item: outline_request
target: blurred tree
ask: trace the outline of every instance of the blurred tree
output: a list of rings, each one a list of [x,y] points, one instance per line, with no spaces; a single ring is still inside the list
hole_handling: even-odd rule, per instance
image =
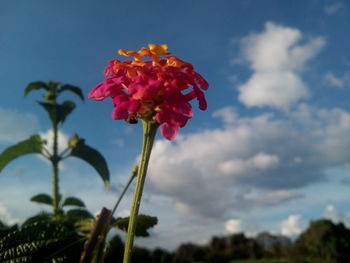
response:
[[[260,245],[253,239],[252,238],[248,238],[242,233],[237,233],[239,234],[234,234],[229,237],[229,252],[228,252],[230,259],[252,259],[261,258],[262,253],[262,249]]]
[[[346,263],[350,262],[350,230],[345,227],[342,223],[335,224],[328,220],[322,219],[321,220],[313,221],[305,232],[301,234],[290,252],[289,258],[291,263]]]
[[[286,251],[289,247],[291,244],[291,240],[287,237],[279,235],[275,235],[267,232],[264,232],[260,233],[254,238],[261,248],[262,250],[263,255],[261,255],[265,258],[282,258],[286,257]]]

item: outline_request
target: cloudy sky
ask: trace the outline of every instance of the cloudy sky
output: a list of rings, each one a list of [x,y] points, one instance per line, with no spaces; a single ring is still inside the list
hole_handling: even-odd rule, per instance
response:
[[[1,1],[0,6],[0,75],[2,95],[0,99],[0,150],[37,133],[50,138],[50,123],[35,101],[40,98],[40,92],[23,98],[23,90],[29,82],[38,80],[68,83],[81,87],[85,95],[103,79],[102,72],[108,60],[118,58],[117,49],[135,50],[150,43],[167,44],[172,54],[192,63],[211,85],[206,94],[209,107],[204,113],[195,109],[195,116],[180,132],[176,140],[171,143],[159,136],[154,146],[141,212],[159,217],[159,224],[153,229],[151,238],[137,240],[137,244],[151,247],[160,246],[173,249],[181,242],[205,243],[212,235],[221,235],[243,231],[250,236],[265,230],[294,237],[305,229],[309,221],[323,217],[350,225],[350,34],[350,1],[324,0],[295,1],[291,0],[246,0],[228,1],[167,0],[135,1],[67,1],[50,2],[38,0],[34,1]],[[112,191],[104,192],[103,184],[92,168],[77,160],[67,160],[61,167],[61,191],[66,196],[72,195],[82,198],[94,214],[104,206],[112,207],[128,177],[141,148],[141,126],[111,119],[112,103],[107,100],[103,102],[89,101],[81,102],[62,128],[60,141],[62,146],[75,131],[107,158],[111,172]],[[37,156],[26,156],[11,163],[0,175],[0,219],[9,223],[19,222],[45,208],[30,202],[30,197],[40,192],[51,193],[50,166]],[[131,202],[131,190],[116,213],[121,216],[127,216]]]

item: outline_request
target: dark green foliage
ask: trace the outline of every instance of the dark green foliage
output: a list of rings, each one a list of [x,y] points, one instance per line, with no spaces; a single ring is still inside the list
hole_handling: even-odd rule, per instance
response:
[[[67,211],[65,216],[67,217],[67,220],[71,221],[76,222],[80,220],[89,219],[94,219],[94,217],[88,210],[84,209],[72,209]]]
[[[72,197],[67,197],[64,201],[62,205],[62,207],[66,206],[70,206],[85,207],[85,205],[83,201],[78,198]]]
[[[173,258],[174,258],[173,254],[172,254],[167,251],[160,248],[156,248],[152,253],[152,263],[166,263],[173,262]]]
[[[32,197],[31,197],[30,201],[37,202],[37,203],[46,204],[52,206],[53,201],[51,196],[50,196],[47,194],[38,194],[36,195]]]
[[[9,233],[0,239],[0,262],[17,263],[17,262],[30,263],[78,262],[82,248],[83,240],[80,236],[76,234],[74,230],[70,225],[53,221],[44,220],[25,225],[20,228]]]
[[[189,243],[185,244],[180,245],[176,252],[175,258],[175,262],[184,263],[198,262],[202,261],[208,256],[206,248],[196,245]]]
[[[231,259],[244,259],[248,258],[253,259],[260,258],[262,255],[262,249],[259,245],[255,239],[248,238],[242,233],[238,234],[230,235],[229,240],[229,255]]]
[[[16,144],[5,149],[0,156],[0,171],[9,163],[13,160],[21,156],[32,153],[36,153],[38,154],[42,153],[42,150],[44,142],[39,135],[33,135],[28,139],[20,142]]]
[[[25,89],[24,92],[24,96],[27,96],[31,91],[36,90],[43,89],[47,91],[51,90],[50,89],[48,85],[45,82],[39,81],[38,81],[30,83]]]
[[[22,225],[22,227],[33,224],[39,222],[48,222],[52,221],[52,214],[47,212],[41,212],[33,216],[28,218]]]
[[[146,237],[150,236],[149,231],[148,233],[149,228],[150,228],[156,225],[158,221],[157,217],[139,214],[137,218],[135,234],[138,237]],[[125,217],[127,218],[119,218],[115,219],[112,223],[112,227],[116,227],[123,231],[127,232],[129,221],[129,217]]]
[[[12,226],[9,226],[4,223],[0,221],[0,239],[7,235],[9,233],[17,229],[18,229],[18,225],[16,224]]]
[[[131,263],[152,263],[152,260],[150,252],[147,249],[135,247],[134,246],[132,254]]]
[[[335,224],[328,220],[318,220],[311,223],[308,229],[299,237],[290,253],[290,262],[295,263],[346,263],[350,262],[350,230],[345,227],[342,223]]]
[[[123,242],[119,236],[117,235],[114,236],[114,237],[110,239],[107,245],[107,247],[105,257],[105,263],[122,263],[123,259],[124,250],[124,246]]]
[[[108,188],[109,190],[109,178],[110,176],[108,167],[106,162],[103,156],[97,151],[91,147],[85,144],[85,140],[80,138],[79,136],[75,135],[75,137],[71,138],[70,143],[70,145],[72,148],[70,155],[71,156],[81,159],[90,164],[98,173],[104,182],[107,190]]]
[[[69,91],[76,95],[83,101],[84,101],[84,97],[82,92],[81,89],[75,86],[70,85],[66,84],[67,85],[63,85],[58,89],[58,93],[60,93],[64,91]]]
[[[44,102],[38,102],[38,104],[42,106],[48,114],[52,123],[56,125],[61,124],[65,121],[66,117],[73,111],[76,106],[72,101],[65,101],[61,104],[55,104]]]

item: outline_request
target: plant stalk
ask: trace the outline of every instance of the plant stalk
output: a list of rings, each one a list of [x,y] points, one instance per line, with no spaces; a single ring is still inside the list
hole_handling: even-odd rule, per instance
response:
[[[136,185],[133,198],[131,214],[130,215],[128,229],[125,246],[124,253],[123,263],[130,263],[136,227],[136,223],[139,209],[141,201],[142,193],[143,188],[147,172],[148,165],[155,136],[159,125],[154,122],[143,120],[143,142],[141,156]]]
[[[53,123],[53,151],[51,159],[52,165],[52,177],[53,197],[53,202],[54,216],[58,218],[59,212],[59,203],[60,199],[59,192],[59,162],[60,158],[58,152],[58,130],[57,123]]]
[[[137,175],[138,170],[138,166],[136,164],[133,168],[132,172],[125,187],[124,188],[117,201],[111,212],[111,217],[112,217],[120,203],[126,192],[133,180]]]

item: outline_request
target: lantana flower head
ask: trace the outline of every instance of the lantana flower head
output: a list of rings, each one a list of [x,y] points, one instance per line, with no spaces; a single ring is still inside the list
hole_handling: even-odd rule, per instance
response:
[[[134,58],[131,60],[124,61],[114,60],[109,61],[108,65],[104,71],[106,78],[103,82],[99,84],[89,93],[88,97],[97,100],[102,100],[108,97],[111,97],[115,107],[112,113],[112,119],[123,119],[130,123],[136,123],[138,119],[149,121],[153,121],[159,123],[161,132],[164,137],[170,140],[175,139],[179,127],[185,126],[187,122],[193,115],[192,108],[189,102],[196,98],[199,104],[199,109],[205,110],[207,105],[203,91],[208,89],[208,83],[199,73],[195,72],[193,65],[174,56],[170,56],[170,52],[167,51],[167,45],[161,45],[149,44],[147,48],[142,48],[138,51],[133,51],[119,50],[118,54]]]

